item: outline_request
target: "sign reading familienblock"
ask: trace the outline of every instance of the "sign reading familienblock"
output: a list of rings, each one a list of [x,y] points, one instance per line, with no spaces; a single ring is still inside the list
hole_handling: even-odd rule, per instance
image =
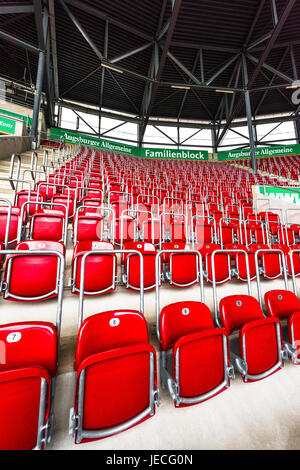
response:
[[[178,149],[178,150],[158,148],[140,148],[140,156],[144,158],[165,159],[191,160],[208,160],[208,152],[203,150],[186,150]]]
[[[256,158],[261,158],[277,156],[296,155],[300,154],[300,144],[293,144],[289,145],[284,145],[268,147],[259,147],[255,148],[255,152]],[[246,148],[247,149],[235,149],[224,151],[218,151],[218,160],[221,161],[235,160],[244,159],[251,159],[251,153],[250,149]]]
[[[3,116],[0,116],[0,132],[2,132],[8,134],[13,134],[15,133],[15,129],[16,123],[15,121],[7,118]]]

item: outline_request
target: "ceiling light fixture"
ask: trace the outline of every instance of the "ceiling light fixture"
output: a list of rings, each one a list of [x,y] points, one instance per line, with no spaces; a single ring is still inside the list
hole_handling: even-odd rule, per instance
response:
[[[171,88],[184,89],[189,90],[190,88],[190,86],[180,85],[171,85]]]
[[[221,89],[217,89],[214,91],[221,93],[229,93],[233,94],[235,92],[232,90]]]
[[[120,69],[116,67],[112,66],[108,64],[102,63],[102,67],[115,71],[119,73],[123,73],[123,70]]]

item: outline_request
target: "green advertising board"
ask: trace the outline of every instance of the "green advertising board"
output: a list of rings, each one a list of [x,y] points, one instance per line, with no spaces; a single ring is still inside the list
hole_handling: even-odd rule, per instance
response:
[[[97,137],[63,129],[55,128],[51,128],[50,133],[50,140],[59,140],[64,136],[66,144],[79,144],[85,146],[89,146],[97,149],[125,154],[143,158],[158,159],[196,160],[208,160],[208,152],[204,150],[200,150],[196,149],[190,150],[187,149],[183,150],[159,148],[154,148],[138,147],[108,140]]]
[[[272,196],[276,198],[277,199],[284,200],[290,203],[295,204],[300,204],[300,188],[281,187],[271,186],[259,186],[258,189],[259,194],[261,194],[267,196]]]
[[[3,114],[7,116],[15,118],[24,120],[27,127],[32,125],[32,118],[9,111],[2,109],[0,109],[0,114]]]
[[[292,144],[290,145],[284,145],[268,147],[259,147],[255,148],[255,152],[256,158],[262,158],[278,156],[289,155],[296,155],[300,154],[300,144]],[[246,148],[244,149],[234,149],[223,151],[218,151],[218,161],[226,161],[244,159],[250,159],[251,157],[250,149]]]
[[[2,132],[8,134],[13,134],[15,133],[15,129],[16,123],[15,121],[7,118],[3,116],[0,116],[0,132]]]

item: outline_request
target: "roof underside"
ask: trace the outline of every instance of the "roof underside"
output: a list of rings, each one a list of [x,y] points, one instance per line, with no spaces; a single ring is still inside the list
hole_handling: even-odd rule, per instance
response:
[[[248,45],[259,39],[274,28],[271,5],[273,0],[182,0],[170,40],[169,52],[201,82],[207,80],[234,56],[245,49],[248,35],[259,7],[263,3],[261,12],[248,41]],[[148,77],[154,51],[154,40],[172,16],[172,0],[145,0],[141,1],[127,0],[65,0],[66,5],[101,53],[105,57],[105,31],[107,27],[107,61],[149,43],[147,48],[119,61],[115,65]],[[138,116],[142,114],[142,104],[147,82],[141,78],[111,70],[101,68],[101,62],[86,40],[72,21],[59,0],[54,0],[58,74],[59,98],[99,106],[100,102],[102,74],[104,74],[102,107]],[[150,111],[151,116],[160,117],[213,121],[217,119],[224,93],[197,88],[188,90],[171,88],[165,84],[157,87]],[[300,69],[300,1],[296,1],[265,63],[296,80],[295,69]],[[35,83],[39,56],[16,45],[0,39],[1,58],[0,65],[0,76],[26,84]],[[293,90],[284,88],[270,90],[262,101],[265,91],[250,92],[252,108],[259,116],[284,112],[295,112],[297,106],[292,103],[291,96]],[[19,13],[0,16],[0,30],[38,47],[38,36],[36,30],[34,13]],[[243,88],[243,76],[238,71],[239,56],[210,83],[215,87],[228,87]],[[196,83],[167,55],[159,82],[187,84]],[[285,83],[284,79],[263,66],[252,85],[254,89],[268,86],[271,82],[272,86]],[[248,51],[258,61],[268,43],[268,39]],[[275,0],[279,20],[289,0]],[[161,60],[168,33],[168,28],[159,43],[159,61]],[[249,79],[257,66],[248,56],[247,63]],[[227,95],[222,116],[224,119],[231,103],[232,95]],[[242,105],[236,117],[245,116],[245,109]],[[296,65],[293,69],[291,55],[291,44]],[[200,58],[202,53],[203,70],[201,75]]]

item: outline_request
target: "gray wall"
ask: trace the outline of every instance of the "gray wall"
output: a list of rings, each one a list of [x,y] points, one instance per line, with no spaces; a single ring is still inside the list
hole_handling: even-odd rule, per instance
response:
[[[30,150],[31,146],[31,142],[29,137],[23,136],[12,136],[0,135],[0,160],[10,158],[13,153],[21,153]]]

